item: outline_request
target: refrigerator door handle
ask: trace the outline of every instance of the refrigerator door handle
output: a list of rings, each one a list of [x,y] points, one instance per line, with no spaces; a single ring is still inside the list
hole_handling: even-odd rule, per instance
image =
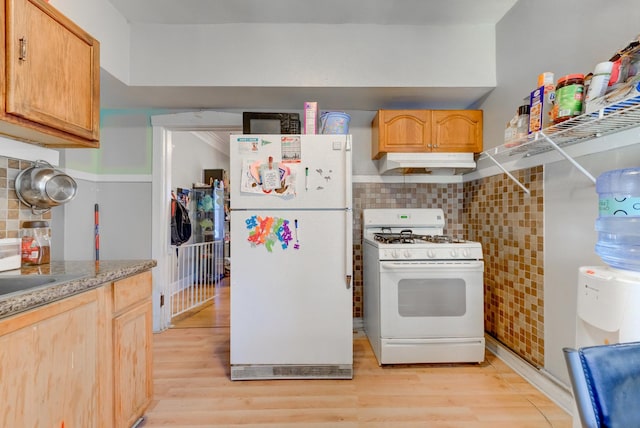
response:
[[[353,243],[352,228],[353,214],[350,209],[346,209],[345,212],[346,219],[345,248],[345,261],[346,283],[346,287],[348,290],[351,289],[351,283],[353,272]]]
[[[345,205],[348,209],[352,208],[352,185],[353,185],[351,177],[352,177],[352,156],[351,147],[352,135],[346,135],[346,139],[344,156],[345,166],[345,177],[344,181],[345,193]],[[347,223],[350,225],[352,223]]]

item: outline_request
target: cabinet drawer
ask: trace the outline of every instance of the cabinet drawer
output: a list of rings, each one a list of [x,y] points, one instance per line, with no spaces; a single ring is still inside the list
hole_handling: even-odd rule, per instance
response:
[[[124,309],[151,296],[152,292],[152,280],[150,270],[118,281],[113,283],[113,308],[114,314]]]

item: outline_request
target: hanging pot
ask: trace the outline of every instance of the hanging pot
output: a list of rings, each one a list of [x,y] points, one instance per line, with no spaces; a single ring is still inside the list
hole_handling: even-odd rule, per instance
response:
[[[38,160],[32,166],[21,171],[15,179],[15,189],[19,200],[26,205],[29,206],[34,214],[44,214],[52,208],[70,201],[75,197],[77,190],[77,184],[73,178],[66,174],[56,169],[46,161]]]

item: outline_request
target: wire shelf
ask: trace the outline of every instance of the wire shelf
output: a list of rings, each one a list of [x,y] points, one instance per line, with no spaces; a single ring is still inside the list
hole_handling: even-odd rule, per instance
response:
[[[544,130],[519,139],[514,140],[481,153],[479,159],[490,157],[499,162],[514,160],[514,156],[531,156],[557,149],[549,140],[553,141],[558,147],[563,148],[575,144],[640,126],[640,94],[636,96],[614,103],[595,112],[584,114],[544,129]]]

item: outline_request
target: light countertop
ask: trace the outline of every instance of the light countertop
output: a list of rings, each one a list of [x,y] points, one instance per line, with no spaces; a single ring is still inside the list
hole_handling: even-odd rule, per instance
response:
[[[1,272],[0,276],[9,275],[9,276],[18,275],[22,276],[31,275],[75,276],[75,279],[59,282],[22,291],[18,293],[12,293],[4,296],[0,295],[0,318],[4,318],[69,296],[101,286],[107,283],[146,271],[156,266],[156,260],[106,260],[97,262],[93,261],[57,261],[37,266],[26,266],[14,271]]]

